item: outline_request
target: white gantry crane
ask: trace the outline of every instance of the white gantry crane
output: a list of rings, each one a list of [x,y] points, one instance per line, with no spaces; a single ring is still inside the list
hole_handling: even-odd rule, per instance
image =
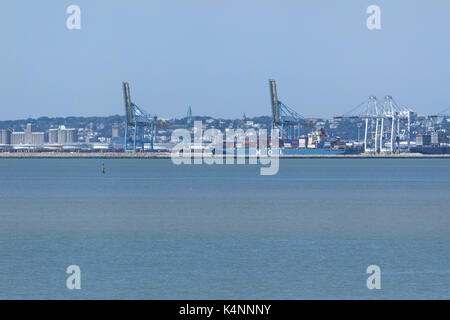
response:
[[[406,141],[409,149],[410,145],[411,116],[412,111],[407,108],[399,106],[391,96],[385,96],[384,100],[381,104],[375,96],[370,97],[348,112],[340,116],[334,118],[340,119],[344,118],[361,119],[365,125],[364,134],[364,152],[369,153],[389,152],[394,153],[396,149],[399,150],[400,141]]]

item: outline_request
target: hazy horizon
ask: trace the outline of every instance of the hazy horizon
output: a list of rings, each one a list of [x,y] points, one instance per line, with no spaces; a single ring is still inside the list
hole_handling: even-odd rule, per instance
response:
[[[51,116],[45,115],[34,117],[29,118],[7,119],[0,119],[0,122],[13,121],[20,121],[37,120],[40,118],[47,118],[51,119],[60,118],[81,117],[85,118],[98,117],[100,118],[105,117],[110,117],[119,116],[124,117],[125,122],[125,114],[95,115],[78,115],[56,116]],[[201,115],[193,114],[192,116],[193,118],[200,117],[209,117],[218,120],[241,120],[243,117],[243,115],[239,116],[224,117],[220,116],[215,117],[210,115],[203,114]],[[182,115],[178,117],[158,117],[158,119],[163,120],[180,120],[187,117],[186,115]],[[246,116],[247,119],[251,119],[261,117],[272,117],[271,113],[258,115]],[[311,116],[307,119],[315,119],[332,120],[334,116],[327,117]],[[428,115],[418,113],[418,116],[426,116]]]

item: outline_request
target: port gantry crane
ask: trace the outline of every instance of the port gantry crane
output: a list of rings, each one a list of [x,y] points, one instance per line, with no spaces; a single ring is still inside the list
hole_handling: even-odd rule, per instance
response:
[[[129,83],[127,82],[123,82],[123,89],[125,108],[126,121],[125,128],[125,135],[124,148],[125,152],[136,152],[139,146],[142,151],[144,151],[144,143],[150,143],[150,151],[154,151],[155,126],[165,126],[164,121],[158,121],[156,116],[152,116],[139,107],[131,101]],[[148,127],[150,128],[150,139],[145,140],[144,130]]]
[[[313,121],[306,120],[300,115],[292,109],[287,106],[278,99],[276,85],[276,81],[273,79],[269,79],[270,93],[272,113],[272,129],[278,128],[280,132],[280,139],[296,139],[300,138],[301,126],[311,126]]]
[[[375,96],[371,96],[351,110],[340,116],[333,117],[336,119],[341,119],[345,118],[356,119],[362,119],[365,124],[364,141],[364,151],[375,153],[389,151],[392,153],[394,152],[394,142],[398,145],[401,137],[408,142],[408,151],[410,147],[410,129],[411,115],[412,111],[407,108],[399,106],[391,96],[387,95],[384,99],[384,103],[380,103]],[[385,149],[383,141],[384,138],[390,141],[389,149]],[[403,128],[403,135],[401,132],[401,125]]]
[[[449,117],[450,115],[450,107],[447,107],[447,108],[441,111],[436,115],[439,117]]]

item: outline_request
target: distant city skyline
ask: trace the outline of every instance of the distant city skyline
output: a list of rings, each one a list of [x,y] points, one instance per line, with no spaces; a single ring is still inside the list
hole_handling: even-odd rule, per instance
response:
[[[421,114],[433,114],[450,107],[450,43],[446,40],[450,27],[450,3],[444,0],[420,1],[353,0],[344,2],[326,1],[229,1],[130,1],[121,3],[101,1],[85,1],[32,2],[7,0],[0,3],[0,25],[2,73],[0,80],[0,120],[74,116],[104,116],[124,113],[121,81],[129,81],[134,102],[150,113],[162,118],[184,118],[190,105],[192,114],[226,119],[270,115],[268,78],[277,79],[279,99],[305,117],[330,118],[350,110],[370,95],[383,99],[384,95],[392,95],[398,103]],[[368,30],[366,10],[371,4],[381,7],[381,30]],[[81,30],[68,30],[66,8],[74,4],[81,8]]]

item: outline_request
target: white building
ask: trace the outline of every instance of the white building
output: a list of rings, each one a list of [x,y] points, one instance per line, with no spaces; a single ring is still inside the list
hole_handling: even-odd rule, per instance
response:
[[[23,132],[19,132],[13,131],[11,134],[11,143],[12,145],[25,144],[25,133]]]
[[[14,131],[11,134],[11,139],[10,143],[13,145],[28,144],[32,144],[37,145],[46,143],[45,142],[45,133],[43,132],[32,132],[32,124],[28,123],[24,132],[20,132]]]
[[[67,128],[63,125],[56,129],[49,129],[49,143],[54,144],[58,144],[62,145],[75,143],[78,142],[78,137],[77,130],[73,128]]]
[[[0,132],[0,145],[9,145],[11,142],[11,131],[8,129],[1,129]]]

